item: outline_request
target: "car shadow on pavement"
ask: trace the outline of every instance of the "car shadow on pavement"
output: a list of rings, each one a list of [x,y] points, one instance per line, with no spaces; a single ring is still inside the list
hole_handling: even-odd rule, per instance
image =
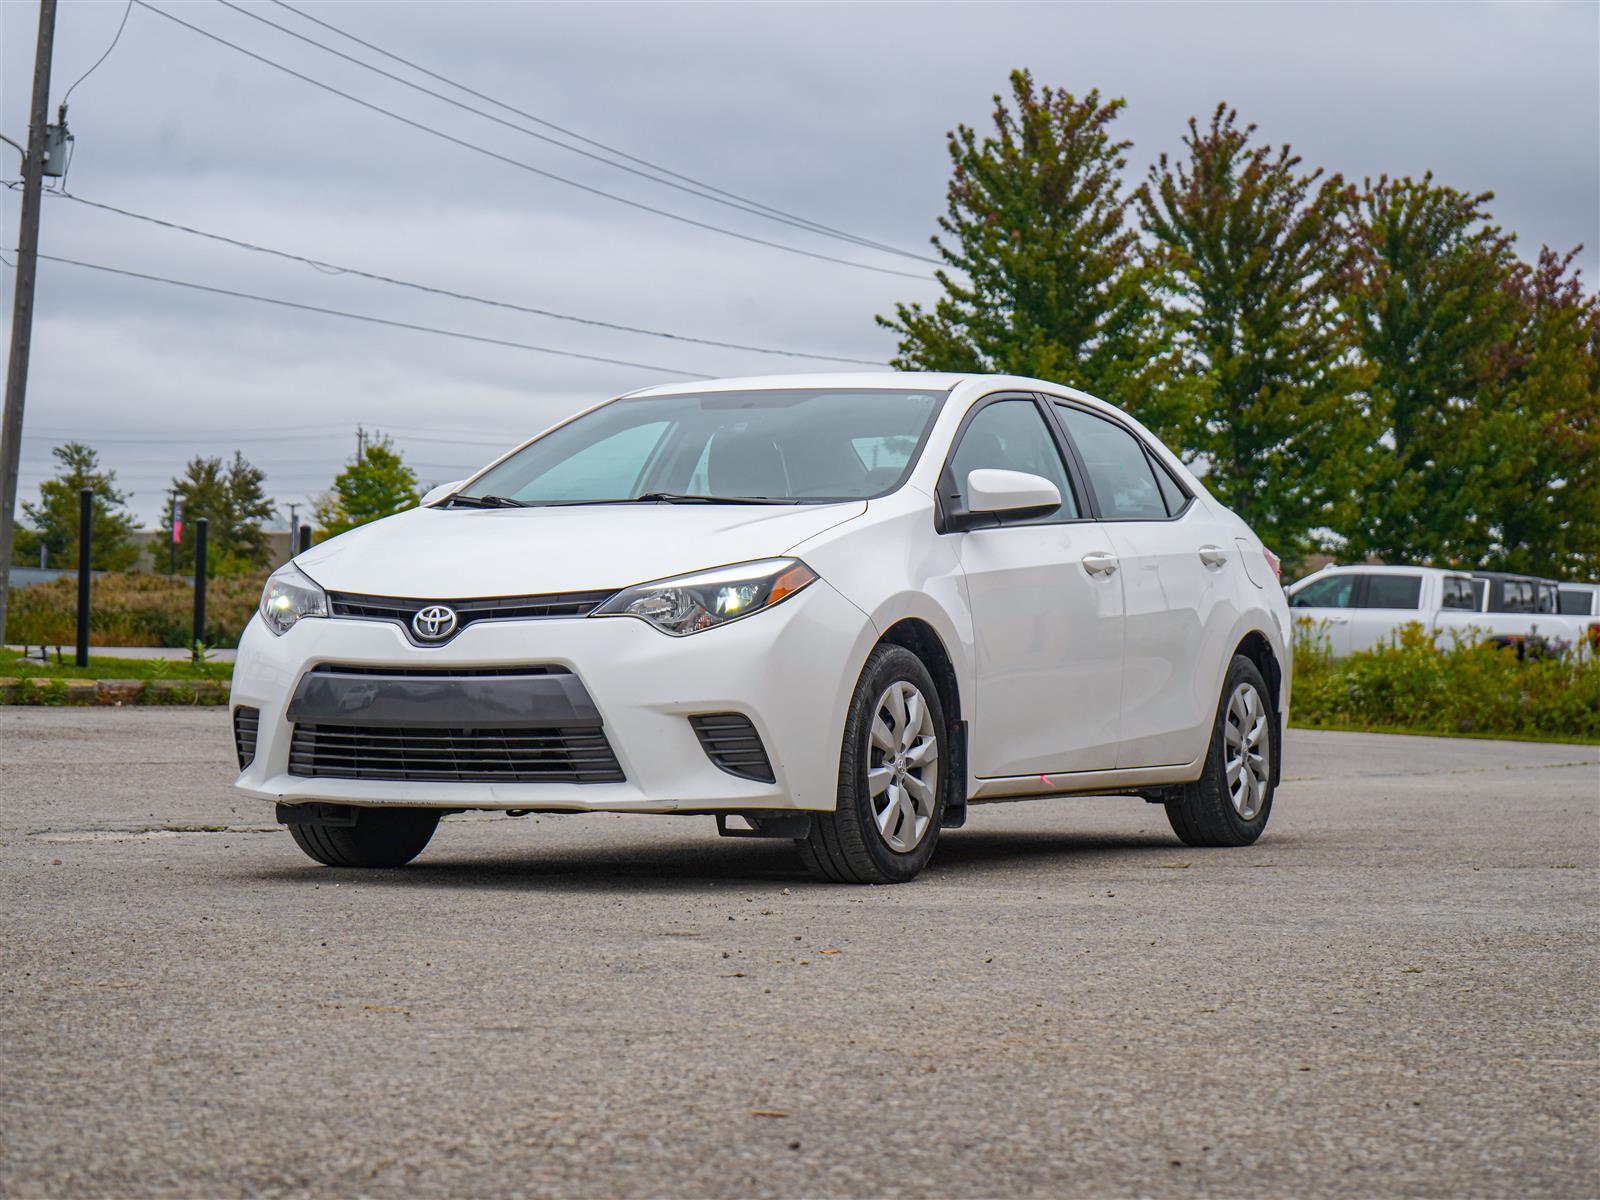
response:
[[[675,892],[702,888],[711,883],[729,883],[754,887],[799,885],[834,886],[809,875],[792,844],[779,840],[676,838],[668,843],[623,841],[601,848],[461,852],[441,847],[405,867],[386,871],[328,868],[287,859],[247,873],[253,880],[300,885],[335,880],[381,887],[506,889],[574,892],[614,890]],[[1117,855],[1148,856],[1153,861],[1190,852],[1170,837],[1154,834],[1043,833],[1035,831],[947,831],[921,880],[951,882],[1053,864],[1069,870],[1073,865]]]

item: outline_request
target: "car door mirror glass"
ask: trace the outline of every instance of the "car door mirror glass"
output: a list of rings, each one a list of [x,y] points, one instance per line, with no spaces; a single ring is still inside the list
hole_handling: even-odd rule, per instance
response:
[[[1018,471],[993,468],[978,468],[967,474],[967,507],[969,512],[1020,515],[1027,512],[1046,513],[1060,506],[1062,499],[1060,490],[1055,483],[1041,476]]]

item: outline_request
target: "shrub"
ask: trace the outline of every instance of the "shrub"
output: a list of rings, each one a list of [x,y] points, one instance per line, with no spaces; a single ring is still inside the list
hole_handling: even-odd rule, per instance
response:
[[[1600,659],[1565,655],[1519,661],[1515,650],[1457,638],[1442,647],[1415,622],[1400,629],[1393,644],[1333,661],[1324,640],[1314,628],[1302,626],[1296,635],[1292,714],[1296,724],[1318,727],[1412,728],[1422,732],[1600,739]]]
[[[107,573],[96,577],[92,584],[90,612],[90,644],[96,646],[145,646],[192,647],[193,590],[185,578],[144,573]],[[12,644],[72,645],[76,637],[76,580],[70,577],[11,591],[5,641]],[[205,641],[208,646],[235,646],[257,604],[266,572],[251,575],[213,578],[208,581]]]

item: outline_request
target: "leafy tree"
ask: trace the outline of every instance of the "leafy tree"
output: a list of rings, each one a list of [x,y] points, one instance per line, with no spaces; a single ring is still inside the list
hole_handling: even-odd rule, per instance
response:
[[[266,475],[236,451],[231,462],[199,456],[190,461],[183,478],[173,480],[183,508],[183,525],[177,556],[180,573],[194,570],[196,521],[202,517],[208,518],[208,574],[227,575],[244,573],[267,565],[271,552],[262,524],[273,515],[275,508],[266,498],[262,485]],[[163,520],[166,544],[170,544],[174,510],[169,497]]]
[[[1255,125],[1240,126],[1235,112],[1220,104],[1205,129],[1190,119],[1184,160],[1174,164],[1163,154],[1137,195],[1149,239],[1164,327],[1181,368],[1169,390],[1166,408],[1193,414],[1175,439],[1179,448],[1204,460],[1207,487],[1245,519],[1287,560],[1296,561],[1316,548],[1349,511],[1357,480],[1356,450],[1369,437],[1361,399],[1364,373],[1354,358],[1338,302],[1352,257],[1341,226],[1355,201],[1339,176],[1324,180],[1320,169],[1304,174],[1292,150],[1253,143]]]
[[[947,208],[932,242],[948,266],[935,272],[943,293],[930,312],[919,303],[897,304],[894,318],[877,316],[878,323],[901,334],[894,366],[911,370],[994,371],[1057,379],[1135,408],[1154,357],[1149,340],[1153,307],[1141,282],[1136,230],[1128,221],[1129,202],[1119,188],[1129,142],[1115,139],[1110,127],[1126,102],[1105,100],[1093,89],[1081,98],[1053,88],[1036,89],[1030,73],[1017,70],[1010,75],[1011,103],[994,96],[993,133],[983,138],[963,124],[947,137],[953,168],[947,191]]]
[[[1510,569],[1562,577],[1595,578],[1600,572],[1600,300],[1585,292],[1573,263],[1578,251],[1562,256],[1545,247],[1534,267],[1522,267],[1505,278],[1504,291],[1515,306],[1516,320],[1505,375],[1483,417],[1484,483],[1478,494],[1479,521],[1490,563]]]
[[[1349,555],[1396,561],[1481,562],[1489,551],[1490,530],[1477,516],[1502,453],[1494,444],[1486,417],[1512,359],[1507,347],[1516,334],[1520,307],[1534,303],[1507,285],[1519,273],[1509,237],[1490,224],[1485,206],[1492,193],[1472,196],[1435,184],[1429,176],[1368,184],[1350,230],[1358,264],[1346,300],[1362,355],[1371,366],[1371,413],[1378,436],[1365,447],[1367,489],[1359,520],[1347,529]]]
[[[343,469],[335,479],[331,490],[318,501],[314,509],[314,519],[326,536],[331,536],[416,506],[421,496],[415,472],[406,464],[390,438],[379,435],[367,444],[363,454]]]
[[[41,484],[38,504],[23,502],[22,509],[32,528],[17,528],[12,561],[19,565],[38,565],[41,542],[51,565],[68,568],[77,564],[81,488],[89,488],[93,494],[91,525],[91,568],[99,570],[124,570],[139,558],[139,547],[132,542],[137,522],[125,511],[126,495],[115,487],[115,471],[100,470],[97,452],[83,443],[69,442],[51,451],[59,464],[57,476]]]

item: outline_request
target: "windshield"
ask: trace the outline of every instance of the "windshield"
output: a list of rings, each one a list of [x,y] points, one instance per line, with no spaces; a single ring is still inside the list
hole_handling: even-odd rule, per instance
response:
[[[872,498],[894,490],[906,477],[945,393],[928,391],[788,389],[626,398],[613,401],[550,432],[482,475],[458,494],[470,498],[494,497],[529,504],[625,502],[641,498],[738,498],[812,503]]]

